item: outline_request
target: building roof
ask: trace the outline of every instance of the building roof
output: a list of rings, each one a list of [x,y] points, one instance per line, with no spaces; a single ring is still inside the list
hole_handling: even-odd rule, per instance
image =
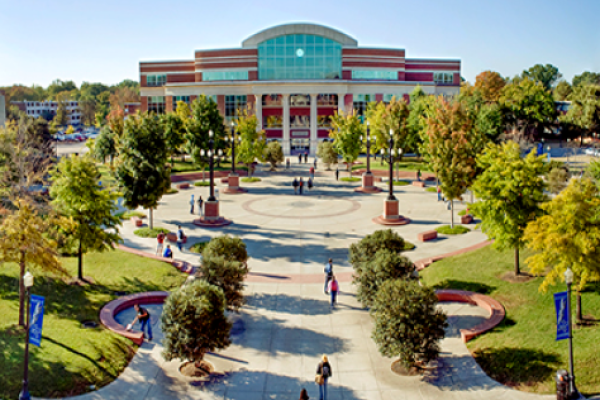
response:
[[[242,42],[242,48],[256,48],[258,44],[270,39],[284,35],[299,34],[311,34],[321,36],[335,41],[346,47],[357,47],[358,43],[357,40],[344,33],[329,27],[317,24],[307,23],[292,23],[288,24],[284,24],[265,29],[249,37]]]

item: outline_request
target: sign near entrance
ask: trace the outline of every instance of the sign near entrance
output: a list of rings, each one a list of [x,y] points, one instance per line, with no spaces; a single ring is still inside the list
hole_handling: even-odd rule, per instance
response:
[[[291,131],[290,133],[292,137],[307,137],[310,135],[310,131],[306,131],[302,130],[304,131]]]

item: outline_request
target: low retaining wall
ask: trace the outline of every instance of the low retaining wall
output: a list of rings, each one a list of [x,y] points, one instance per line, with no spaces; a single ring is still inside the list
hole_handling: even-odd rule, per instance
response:
[[[465,248],[452,252],[439,255],[418,260],[414,262],[416,269],[420,271],[435,262],[449,257],[465,253],[479,249],[487,246],[493,243],[493,241],[485,241],[478,244]]]

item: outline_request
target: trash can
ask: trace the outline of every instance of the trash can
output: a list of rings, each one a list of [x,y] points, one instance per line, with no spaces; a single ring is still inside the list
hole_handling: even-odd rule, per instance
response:
[[[569,390],[570,382],[570,378],[569,373],[565,370],[558,370],[555,377],[556,381],[557,400],[570,400]]]

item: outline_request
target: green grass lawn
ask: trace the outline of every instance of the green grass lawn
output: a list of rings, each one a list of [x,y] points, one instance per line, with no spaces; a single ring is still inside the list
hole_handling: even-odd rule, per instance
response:
[[[340,177],[339,180],[345,182],[358,182],[362,180],[362,178],[356,177]]]
[[[241,181],[245,183],[251,183],[260,182],[261,180],[260,178],[256,177],[244,177],[240,179],[242,180]]]
[[[418,158],[410,157],[405,157],[402,161],[395,164],[394,167],[394,171],[398,170],[407,171],[416,171],[420,169],[422,173],[423,172],[432,172],[430,168],[428,163],[425,162]],[[371,155],[370,166],[371,170],[380,170],[389,171],[389,165],[381,161],[380,157],[375,161]],[[358,160],[362,162],[359,164],[355,164],[352,168],[353,170],[362,169],[366,169],[366,157],[362,157]]]
[[[38,397],[58,397],[76,395],[87,391],[90,385],[103,386],[115,379],[126,366],[137,348],[131,341],[102,328],[81,329],[81,321],[99,321],[98,315],[102,306],[117,297],[114,293],[120,291],[131,293],[158,290],[170,290],[184,283],[185,276],[166,263],[143,258],[116,250],[103,253],[94,253],[84,256],[84,275],[93,278],[94,284],[83,287],[67,285],[61,278],[45,277],[40,271],[32,271],[36,276],[32,293],[46,297],[43,334],[41,347],[30,346],[30,390],[32,395]],[[25,334],[15,327],[18,321],[18,268],[13,264],[0,265],[0,378],[0,399],[16,399],[22,384],[22,366]],[[76,276],[77,258],[62,258],[63,265],[72,276]]]
[[[556,320],[552,293],[566,290],[564,284],[552,288],[552,292],[541,293],[537,290],[543,278],[534,278],[524,283],[510,283],[499,278],[514,268],[514,254],[512,250],[501,252],[487,247],[482,249],[436,262],[419,273],[426,284],[436,287],[469,290],[489,295],[502,303],[506,310],[506,318],[498,327],[468,343],[468,347],[485,371],[496,380],[525,391],[543,393],[555,393],[555,385],[553,377],[558,368],[568,369],[568,341],[555,342]],[[586,395],[600,394],[600,325],[589,327],[574,330],[574,349],[575,371],[577,387]],[[600,284],[584,292],[582,302],[583,314],[594,315],[596,319],[600,319]],[[521,260],[525,259],[530,253],[522,251]],[[523,262],[522,271],[527,270]]]
[[[453,235],[464,234],[470,231],[471,230],[467,227],[460,225],[455,225],[453,229],[450,225],[444,225],[437,228],[436,229],[437,232],[442,234]]]

